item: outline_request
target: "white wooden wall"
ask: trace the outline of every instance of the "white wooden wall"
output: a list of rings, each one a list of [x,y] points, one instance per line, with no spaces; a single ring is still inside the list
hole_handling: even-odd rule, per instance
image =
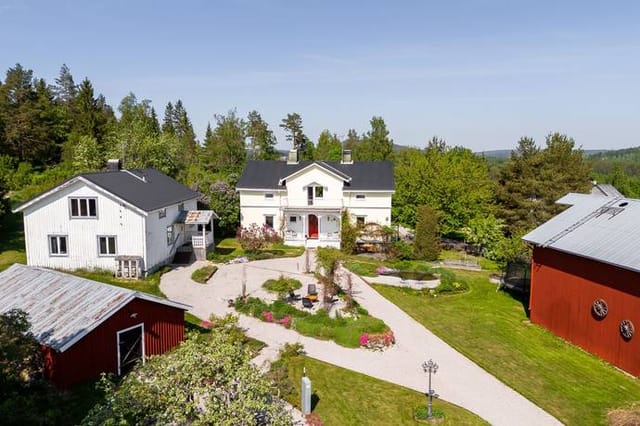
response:
[[[167,244],[167,227],[174,223],[179,213],[178,208],[178,204],[166,207],[166,217],[159,219],[159,210],[149,212],[146,221],[147,255],[147,269],[154,269],[158,266],[167,263],[173,255],[172,249],[179,247],[186,241],[183,226],[174,225],[174,237],[180,233],[179,238],[174,247]],[[184,201],[184,210],[197,210],[197,199]]]
[[[144,245],[145,239],[143,215],[109,196],[82,183],[77,182],[24,209],[25,236],[27,251],[27,261],[29,265],[61,269],[96,268],[112,270],[115,268],[114,256],[98,256],[98,235],[116,235],[116,254],[144,256]],[[97,218],[70,218],[69,197],[97,197]],[[68,256],[50,256],[48,236],[52,234],[67,235]]]

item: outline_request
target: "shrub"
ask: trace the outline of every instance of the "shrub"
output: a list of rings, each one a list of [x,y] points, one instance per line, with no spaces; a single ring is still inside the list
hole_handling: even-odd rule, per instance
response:
[[[358,230],[355,226],[351,224],[349,212],[345,209],[342,213],[341,218],[341,249],[344,253],[351,254],[355,253],[356,249],[356,242]]]
[[[299,280],[292,278],[287,278],[281,275],[278,279],[270,279],[266,281],[262,286],[269,291],[277,293],[280,297],[284,297],[288,295],[290,291],[293,291],[301,288],[302,284]]]
[[[389,253],[392,258],[403,260],[412,260],[414,257],[413,247],[409,244],[404,241],[400,240],[392,244]]]
[[[447,270],[442,270],[440,273],[440,285],[431,291],[435,294],[449,293],[449,294],[465,292],[469,289],[469,285],[465,280],[458,277],[452,272]]]
[[[440,245],[439,243],[440,235],[438,223],[438,214],[435,210],[428,206],[419,206],[417,209],[417,219],[414,246],[414,253],[416,258],[432,261],[438,258],[440,251]]]

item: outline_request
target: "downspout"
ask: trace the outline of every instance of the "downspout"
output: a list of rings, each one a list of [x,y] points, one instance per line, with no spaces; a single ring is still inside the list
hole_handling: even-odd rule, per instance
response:
[[[143,235],[142,234],[143,248],[143,257],[144,271],[144,275],[146,278],[148,269],[147,256],[147,241],[146,234],[147,222],[148,216],[142,216],[143,225],[142,229]]]

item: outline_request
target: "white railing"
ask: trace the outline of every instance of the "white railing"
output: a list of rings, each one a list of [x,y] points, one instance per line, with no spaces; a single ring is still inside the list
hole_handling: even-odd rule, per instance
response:
[[[344,198],[314,198],[310,204],[310,200],[305,197],[301,198],[296,198],[282,197],[280,200],[280,207],[289,207],[293,208],[302,207],[317,207],[334,208],[341,209],[344,205]]]
[[[192,235],[191,239],[193,248],[205,248],[212,244],[213,242],[213,233],[211,232],[207,232],[203,237],[201,233],[200,233]]]

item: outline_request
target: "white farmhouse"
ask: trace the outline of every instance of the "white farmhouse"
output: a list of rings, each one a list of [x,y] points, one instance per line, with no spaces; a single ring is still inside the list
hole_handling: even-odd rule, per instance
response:
[[[391,218],[391,202],[394,191],[394,180],[392,164],[388,161],[370,161],[352,162],[350,151],[344,151],[342,161],[338,162],[320,161],[297,161],[297,151],[290,151],[288,161],[249,161],[237,185],[240,199],[241,226],[247,227],[252,224],[269,226],[282,234],[286,244],[311,247],[322,246],[340,247],[341,212],[346,209],[350,213],[352,224],[376,223],[389,226]]]
[[[83,268],[112,270],[118,276],[133,278],[144,275],[172,261],[177,251],[193,248],[198,258],[206,256],[206,248],[213,244],[213,230],[212,221],[216,214],[211,211],[197,209],[198,194],[155,169],[121,170],[119,160],[110,160],[106,172],[87,173],[76,176],[57,186],[16,207],[14,212],[23,212],[27,261],[28,265],[67,270]]]

